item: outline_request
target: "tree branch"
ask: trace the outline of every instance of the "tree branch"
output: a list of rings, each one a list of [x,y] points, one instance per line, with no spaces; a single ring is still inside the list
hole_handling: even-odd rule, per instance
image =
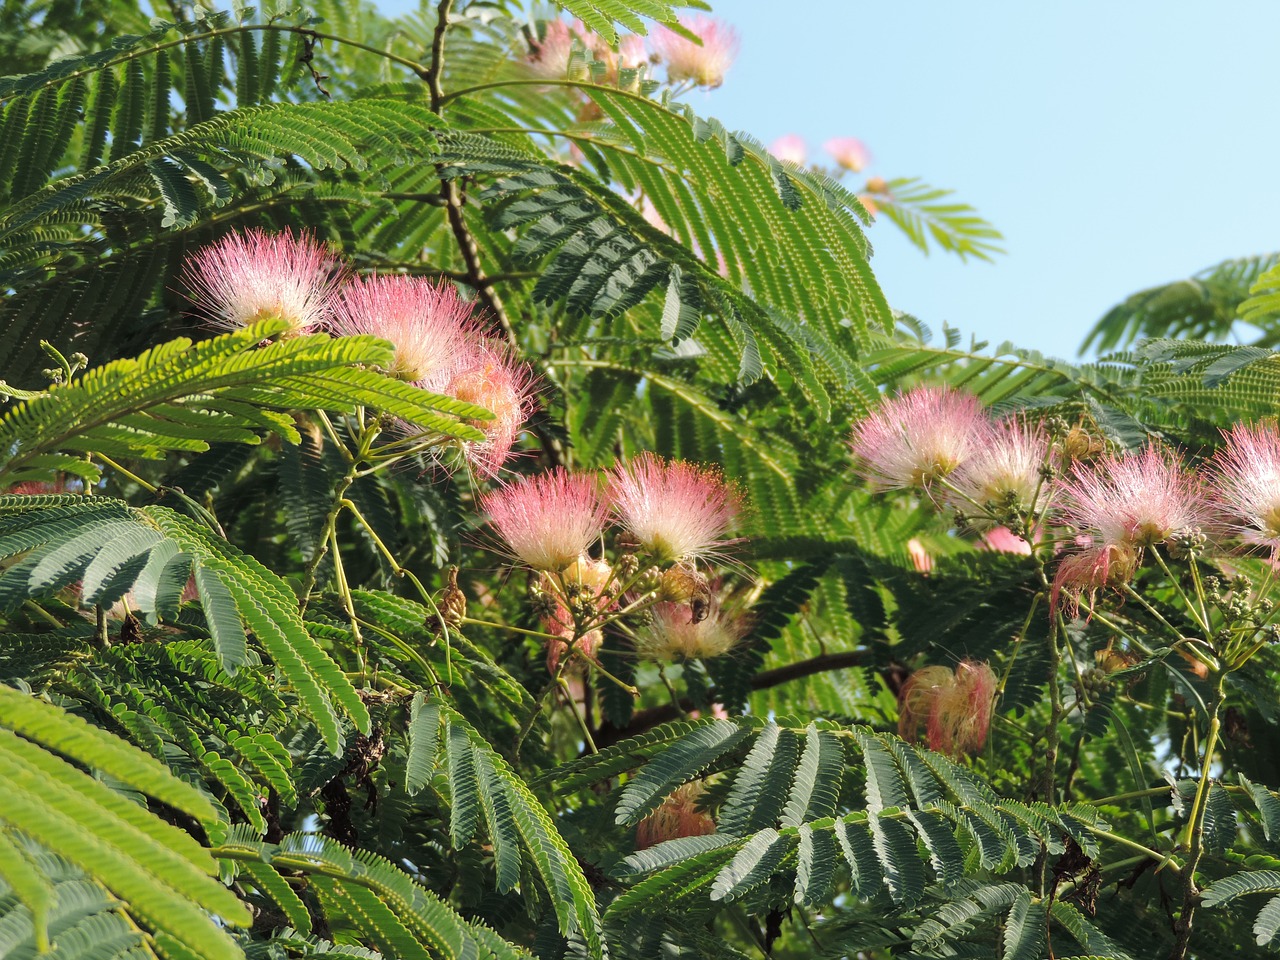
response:
[[[424,78],[429,86],[432,111],[439,114],[444,97],[442,83],[445,37],[447,31],[453,0],[441,0],[437,12],[437,21],[434,32],[431,50],[431,62]]]
[[[751,690],[763,690],[819,673],[845,669],[859,665],[863,656],[858,650],[825,654],[759,673],[751,681]],[[655,726],[678,718],[680,709],[686,711],[694,709],[694,703],[685,697],[678,707],[674,704],[665,704],[636,712],[627,727],[619,729],[606,722],[601,727],[596,737],[597,747],[603,747],[636,736]]]

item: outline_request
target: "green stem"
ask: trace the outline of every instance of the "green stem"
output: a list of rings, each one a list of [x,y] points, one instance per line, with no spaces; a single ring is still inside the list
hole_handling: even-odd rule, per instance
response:
[[[437,622],[446,654],[446,678],[448,683],[452,683],[451,652],[448,622],[439,609],[430,593],[415,574],[401,565],[373,528],[353,501],[342,499],[341,504],[361,525],[391,568],[394,575],[408,580],[416,589],[425,604],[431,611]]]
[[[591,732],[586,723],[584,717],[578,712],[576,700],[573,696],[567,680],[562,675],[557,677],[557,683],[564,697],[566,705],[573,716],[583,735],[585,744],[591,754],[595,754],[599,752],[594,742]]]
[[[1089,831],[1097,837],[1141,853],[1149,859],[1154,860],[1163,865],[1167,864],[1172,872],[1180,875],[1185,872],[1186,867],[1178,865],[1169,855],[1163,854],[1138,842],[1123,836],[1090,826]]]
[[[352,629],[355,658],[359,669],[364,670],[363,641],[360,626],[360,621],[355,611],[354,600],[346,575],[336,535],[336,529],[331,534],[336,584]]]
[[[1177,939],[1169,960],[1185,960],[1188,954],[1195,912],[1200,894],[1194,873],[1204,854],[1204,815],[1211,778],[1211,769],[1216,751],[1220,730],[1220,712],[1224,694],[1225,672],[1219,676],[1210,705],[1210,717],[1199,781],[1188,818],[1184,842],[1188,854],[1183,881],[1184,890],[1182,911],[1176,925]]]
[[[1010,655],[1008,663],[997,687],[997,694],[1001,696],[1006,688],[1012,669],[1035,613],[1046,594],[1042,591],[1037,593],[1033,599],[1021,629],[1015,638],[1014,645]]]
[[[1173,635],[1178,642],[1185,639],[1184,635],[1175,627],[1139,593],[1131,585],[1126,583],[1124,589],[1127,595],[1136,601]]]
[[[1182,586],[1179,578],[1175,576],[1156,547],[1151,547],[1149,552],[1156,560],[1157,564],[1165,575],[1190,613],[1193,621],[1208,637],[1211,631],[1206,619],[1198,608],[1195,603]]]

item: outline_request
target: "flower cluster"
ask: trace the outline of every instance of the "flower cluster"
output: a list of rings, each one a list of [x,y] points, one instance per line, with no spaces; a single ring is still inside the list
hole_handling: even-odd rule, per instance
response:
[[[527,367],[516,362],[502,344],[486,336],[473,302],[465,301],[452,283],[402,275],[351,277],[311,236],[252,230],[229,234],[190,257],[184,274],[195,306],[217,327],[234,331],[266,318],[287,322],[287,337],[324,331],[336,336],[374,336],[391,342],[395,357],[386,372],[426,390],[454,397],[491,411],[494,419],[475,423],[486,439],[464,444],[463,451],[477,473],[494,477],[507,459],[532,405],[533,379]]]
[[[993,713],[997,682],[995,674],[987,664],[966,660],[958,664],[954,671],[942,666],[926,666],[911,674],[899,693],[899,735],[910,742],[926,742],[931,749],[956,757],[977,752],[985,745]]]
[[[525,61],[529,69],[536,77],[549,80],[563,80],[568,76],[575,47],[589,53],[591,58],[604,64],[605,70],[601,82],[611,84],[618,82],[620,70],[636,69],[649,61],[650,57],[644,38],[637,35],[621,36],[616,52],[600,34],[590,30],[578,19],[571,24],[557,17],[544,22],[541,36],[530,40],[530,49]]]
[[[837,171],[860,172],[871,163],[871,157],[866,145],[854,137],[840,137],[829,139],[822,147],[835,163]],[[769,145],[769,151],[777,158],[803,167],[809,154],[806,142],[799,134],[790,133],[778,138]]]
[[[531,593],[549,642],[548,665],[554,674],[567,653],[591,662],[603,638],[601,628],[611,622],[630,635],[640,656],[652,660],[707,658],[729,651],[743,635],[746,620],[721,606],[700,566],[717,557],[733,542],[727,536],[740,511],[739,498],[718,472],[698,465],[644,454],[601,474],[568,472],[563,467],[498,487],[481,498],[481,505],[510,557],[532,570]],[[613,529],[612,550],[608,549],[606,533]]]
[[[700,808],[699,804],[705,792],[703,784],[699,780],[678,787],[656,811],[641,821],[637,828],[636,839],[636,850],[642,850],[662,842],[683,837],[702,836],[715,832],[716,824],[709,814]]]
[[[571,76],[575,50],[582,52],[582,61],[589,59],[603,65],[603,71],[590,77],[591,81],[609,85],[619,83],[622,70],[636,70],[649,63],[666,63],[668,82],[713,88],[720,86],[737,53],[738,42],[736,32],[722,21],[704,16],[681,17],[680,25],[702,41],[699,45],[681,33],[661,26],[654,32],[652,53],[641,35],[626,35],[620,38],[616,50],[602,37],[576,19],[571,23],[558,18],[545,21],[539,35],[530,38],[526,64],[533,76],[548,80],[563,80]],[[581,76],[572,76],[576,80],[588,79],[584,68]]]
[[[994,419],[970,396],[948,388],[920,387],[890,398],[854,428],[851,446],[862,475],[879,491],[912,491],[937,509],[952,511],[954,534],[974,536],[976,549],[1020,556],[1039,587],[1007,662],[1009,671],[1026,640],[1032,614],[1047,598],[1049,655],[1055,670],[1065,661],[1072,663],[1077,704],[1090,703],[1119,670],[1131,674],[1159,658],[1187,673],[1189,683],[1218,680],[1245,667],[1263,648],[1280,642],[1273,588],[1280,561],[1280,426],[1274,420],[1237,424],[1222,433],[1222,444],[1211,456],[1154,439],[1135,449],[1116,450],[1084,421],[1073,426],[1055,416],[1039,422],[1027,415]],[[988,664],[965,660],[954,668],[930,664],[914,671],[899,690],[899,735],[957,758],[978,752],[987,740],[1000,685]],[[1110,639],[1095,653],[1096,667],[1084,663],[1065,620],[1080,618]],[[935,578],[940,572],[918,538],[904,544],[919,574]],[[1068,707],[1052,696],[1048,728],[1056,729]],[[1241,555],[1265,555],[1271,569]]]
[[[682,34],[662,25],[654,33],[654,44],[657,54],[666,65],[668,79],[671,84],[687,83],[712,89],[720,86],[738,51],[738,37],[735,30],[723,22],[707,16],[695,15],[680,18],[680,24],[684,29],[698,37],[702,44],[695,43]]]
[[[1039,554],[1055,564],[1050,607],[1076,617],[1105,588],[1125,589],[1147,562],[1237,548],[1265,550],[1274,565],[1280,560],[1280,430],[1274,422],[1239,424],[1223,434],[1224,444],[1202,471],[1191,471],[1173,449],[1155,442],[1135,451],[1113,452],[1082,428],[1047,427],[1020,416],[992,421],[972,396],[948,388],[922,387],[891,398],[854,428],[851,446],[861,472],[876,490],[919,490],[936,506],[954,510],[958,528],[978,534],[981,549],[1031,555],[1041,546],[1054,550]]]

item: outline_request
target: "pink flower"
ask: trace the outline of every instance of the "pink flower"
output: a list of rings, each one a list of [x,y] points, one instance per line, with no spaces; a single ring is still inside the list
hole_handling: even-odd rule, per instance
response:
[[[850,137],[828,139],[823,148],[832,156],[840,167],[853,172],[858,172],[865,168],[870,162],[870,156],[868,150],[860,140]]]
[[[707,558],[728,542],[723,537],[739,512],[739,501],[717,470],[681,461],[667,460],[649,453],[644,453],[629,463],[617,465],[609,474],[609,498],[621,522],[636,538],[644,549],[660,562]]]
[[[884,402],[879,409],[856,425],[852,440],[852,448],[864,474],[877,490],[915,487],[927,488],[934,480],[950,475],[974,453],[989,436],[990,428],[976,397],[946,388],[919,387]]]
[[[633,34],[620,37],[617,55],[617,63],[618,69],[636,69],[649,62],[649,54],[644,37]]]
[[[913,672],[899,693],[899,735],[910,742],[920,742],[922,725],[930,749],[957,757],[978,752],[985,744],[993,714],[997,677],[986,663],[966,660],[957,665],[955,672],[941,666],[929,666]]]
[[[642,850],[668,840],[714,833],[716,825],[713,819],[698,806],[705,789],[700,781],[683,785],[675,790],[656,811],[641,821],[637,828],[636,839],[636,850]]]
[[[916,538],[911,538],[906,544],[908,555],[916,571],[923,574],[927,574],[933,569],[934,561],[922,542]]]
[[[183,276],[195,305],[218,329],[235,330],[269,318],[288,321],[290,334],[308,333],[328,320],[337,287],[337,267],[322,245],[305,233],[295,237],[289,230],[272,235],[256,228],[240,233],[234,232],[188,257]]]
[[[530,69],[537,77],[550,80],[564,80],[567,76],[576,31],[571,29],[567,22],[557,17],[546,21],[542,39],[531,44],[532,49],[527,58]]]
[[[1030,555],[1032,551],[1031,543],[1005,526],[997,526],[983,533],[979,542],[980,549],[1015,554]]]
[[[405,381],[420,381],[439,375],[453,367],[468,342],[479,337],[474,315],[474,305],[462,300],[454,286],[446,281],[436,282],[423,278],[396,275],[355,278],[340,290],[330,327],[339,336],[370,335],[390,341],[396,349],[391,373]]]
[[[481,505],[499,534],[516,557],[534,569],[558,572],[576,561],[602,535],[608,512],[593,475],[570,473],[562,467],[521,481],[504,485],[481,497]]]
[[[681,25],[703,40],[700,46],[664,26],[659,26],[653,35],[654,47],[667,65],[668,80],[672,83],[691,81],[699,86],[715,88],[721,85],[726,73],[736,56],[738,48],[738,38],[734,29],[718,19],[698,15],[679,18]]]
[[[807,149],[804,139],[796,134],[787,134],[773,141],[768,150],[778,159],[800,165],[804,165],[807,154]]]
[[[1198,481],[1165,452],[1155,446],[1149,446],[1140,453],[1120,456],[1107,455],[1092,463],[1076,463],[1069,478],[1059,481],[1058,490],[1065,499],[1061,514],[1078,532],[1089,534],[1102,545],[1139,549],[1162,542],[1177,532],[1199,526],[1209,520],[1209,508]]]
[[[938,696],[943,688],[954,684],[954,673],[946,667],[933,665],[923,667],[911,673],[899,692],[898,704],[899,708],[898,730],[900,738],[918,744],[922,739],[920,732],[922,725],[927,730],[933,722]]]
[[[1062,556],[1051,587],[1050,598],[1050,611],[1062,610],[1068,618],[1078,617],[1081,604],[1087,595],[1091,605],[1099,589],[1123,585],[1136,573],[1139,561],[1135,548],[1112,544],[1093,545],[1085,536],[1082,550]]]
[[[560,668],[560,661],[572,652],[572,657],[564,667],[564,672],[573,675],[579,675],[585,672],[588,663],[596,663],[598,650],[604,640],[601,630],[591,630],[583,635],[570,647],[569,638],[548,641],[546,660],[548,672],[554,676]]]
[[[503,350],[482,343],[469,345],[456,359],[446,378],[434,382],[430,378],[420,383],[424,388],[449,395],[484,408],[495,415],[493,419],[472,422],[486,437],[485,441],[466,441],[463,448],[465,456],[482,476],[494,477],[508,457],[522,426],[533,407],[533,377],[528,367],[513,361]]]
[[[60,486],[54,483],[45,481],[26,481],[12,486],[3,494],[10,496],[31,496],[54,495],[68,492],[65,486]]]
[[[748,624],[746,619],[724,609],[719,599],[713,596],[707,616],[695,622],[693,609],[685,603],[660,602],[651,607],[651,622],[636,630],[636,651],[641,659],[656,661],[676,661],[694,659],[711,659],[729,652],[744,637]]]
[[[947,492],[946,501],[965,514],[971,526],[980,530],[995,526],[997,522],[993,517],[973,514],[977,504],[996,516],[1013,511],[1025,514],[1035,514],[1044,503],[1047,487],[1042,474],[1048,455],[1049,441],[1041,426],[1018,418],[1011,418],[994,425],[982,443],[976,446],[971,455],[950,477],[950,483],[956,490]]]
[[[1212,484],[1215,500],[1236,522],[1234,529],[1246,543],[1269,548],[1273,561],[1280,555],[1280,432],[1274,422],[1253,425],[1237,424],[1228,432],[1224,432],[1227,444],[1214,456]]]

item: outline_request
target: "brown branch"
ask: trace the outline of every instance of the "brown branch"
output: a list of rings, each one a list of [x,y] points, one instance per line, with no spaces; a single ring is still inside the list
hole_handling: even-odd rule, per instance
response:
[[[437,21],[434,32],[431,51],[431,62],[424,78],[429,86],[432,111],[439,114],[444,97],[442,86],[442,80],[444,65],[444,53],[445,37],[449,22],[449,16],[454,0],[441,0],[437,12]]]
[[[458,279],[475,289],[478,299],[485,307],[506,341],[514,351],[519,351],[519,342],[500,296],[494,288],[494,280],[485,274],[479,247],[465,221],[464,210],[466,198],[459,181],[448,175],[443,165],[437,165],[441,186],[437,202],[443,206],[466,269]],[[442,115],[445,98],[442,81],[445,59],[445,41],[453,0],[440,0],[432,43],[430,65],[424,77],[429,87],[432,111]],[[564,463],[563,444],[542,424],[531,422],[530,427],[538,437],[545,456],[552,467]]]
[[[821,655],[762,672],[753,677],[750,685],[753,690],[763,690],[819,673],[851,668],[860,664],[863,655],[855,650]],[[597,747],[603,747],[636,736],[660,724],[677,719],[682,711],[687,712],[695,707],[688,698],[683,698],[678,706],[669,703],[639,711],[633,715],[630,724],[620,730],[607,722],[601,726],[596,738]]]

